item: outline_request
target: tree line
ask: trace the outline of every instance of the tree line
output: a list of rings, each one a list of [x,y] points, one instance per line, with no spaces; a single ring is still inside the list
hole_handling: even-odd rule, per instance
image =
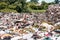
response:
[[[0,0],[0,12],[17,12],[21,13],[22,12],[33,12],[30,10],[46,10],[48,7],[48,5],[53,4],[55,3],[51,2],[53,3],[47,3],[44,1],[42,1],[42,4],[37,6],[39,0],[30,0],[30,2],[25,2],[28,0]]]

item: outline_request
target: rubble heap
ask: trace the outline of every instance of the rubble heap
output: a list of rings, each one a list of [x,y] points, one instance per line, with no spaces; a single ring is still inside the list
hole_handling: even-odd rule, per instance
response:
[[[49,38],[51,38],[53,40],[60,40],[60,30],[54,31],[53,31],[56,27],[56,29],[60,29],[60,5],[58,4],[54,4],[56,5],[49,5],[49,6],[45,13],[36,13],[38,14],[33,13],[29,14],[31,13],[0,13],[0,40],[45,40],[46,37],[46,40]],[[53,25],[46,23],[49,22],[53,23]],[[58,38],[58,36],[59,36],[59,37]],[[47,37],[48,37],[48,38],[47,39]]]
[[[49,5],[49,6],[45,14],[48,21],[49,22],[55,23],[60,22],[60,5],[58,4],[54,4],[56,5]]]

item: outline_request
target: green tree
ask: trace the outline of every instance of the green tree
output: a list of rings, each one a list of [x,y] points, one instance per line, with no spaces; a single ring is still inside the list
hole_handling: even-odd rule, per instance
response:
[[[19,0],[17,1],[18,3],[16,7],[16,10],[19,12],[26,12],[27,10],[27,5],[26,0]]]
[[[45,9],[45,11],[48,7],[48,3],[47,3],[44,1],[42,1],[41,9]]]
[[[7,3],[3,2],[1,2],[0,5],[0,9],[3,9],[7,7]]]
[[[5,0],[6,3],[8,3],[8,5],[13,4],[18,0]]]
[[[38,3],[39,0],[31,0],[31,2]]]
[[[59,4],[59,0],[55,0],[56,5],[58,2]]]
[[[40,2],[42,3],[42,5],[48,4],[44,1]]]

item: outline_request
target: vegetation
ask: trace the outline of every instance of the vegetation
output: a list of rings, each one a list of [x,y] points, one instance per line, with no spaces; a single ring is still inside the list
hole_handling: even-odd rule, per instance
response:
[[[38,3],[39,0],[31,0],[31,2]]]
[[[31,10],[31,12],[38,13],[43,13],[47,11],[45,10]]]
[[[56,2],[58,5],[59,1],[60,0],[55,0],[55,4]]]
[[[41,5],[38,5],[38,1],[40,0],[31,0],[30,2],[26,2],[26,0],[0,0],[0,12],[20,12],[18,13],[23,12],[33,12],[37,13],[41,12],[45,12],[48,7],[48,5],[53,4],[55,3],[47,3],[44,1],[43,0]]]

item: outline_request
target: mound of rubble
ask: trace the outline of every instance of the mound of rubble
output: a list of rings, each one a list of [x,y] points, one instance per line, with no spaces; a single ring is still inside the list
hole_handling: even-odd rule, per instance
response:
[[[50,22],[55,23],[60,22],[60,5],[58,4],[54,4],[56,5],[49,5],[49,6],[45,14],[48,22]]]
[[[29,14],[31,13],[0,13],[0,40],[35,40],[33,39],[38,40],[42,40],[46,38],[44,37],[48,37],[54,40],[60,40],[60,34],[60,30],[58,30],[55,32],[53,31],[55,27],[58,28],[60,28],[59,25],[60,27],[60,5],[58,4],[54,4],[56,5],[49,5],[49,6],[45,13],[36,13],[38,14],[33,13]],[[53,25],[47,23],[47,22],[51,22]],[[56,35],[59,36],[59,37],[56,37]],[[38,26],[38,27],[37,28],[37,26]],[[40,28],[39,29],[39,27],[40,27]],[[52,33],[52,34],[51,35],[51,33]],[[59,34],[58,35],[58,33],[59,33]]]

